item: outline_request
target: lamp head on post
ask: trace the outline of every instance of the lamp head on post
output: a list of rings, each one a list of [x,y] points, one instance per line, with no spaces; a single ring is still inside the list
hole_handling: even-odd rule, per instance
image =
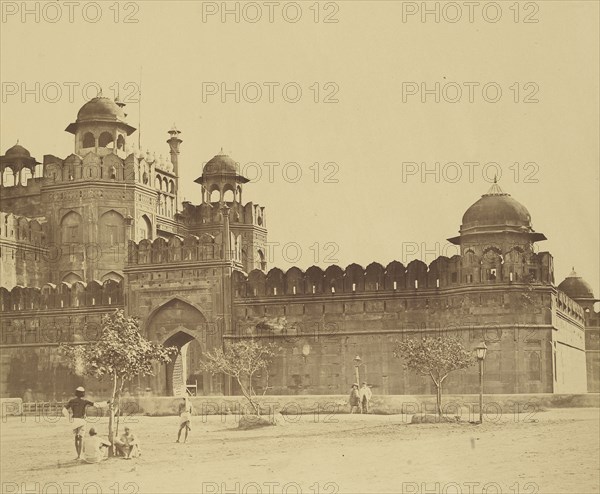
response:
[[[483,361],[485,359],[487,350],[487,346],[486,346],[485,342],[481,342],[476,348],[476,352],[477,358],[479,361]]]
[[[356,355],[353,360],[354,360],[355,364],[355,366],[359,366],[361,362],[361,358],[357,355]]]

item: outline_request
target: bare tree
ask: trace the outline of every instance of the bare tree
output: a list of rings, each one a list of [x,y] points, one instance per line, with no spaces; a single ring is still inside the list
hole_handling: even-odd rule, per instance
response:
[[[403,360],[405,368],[411,369],[422,375],[430,376],[436,387],[436,396],[438,416],[442,418],[442,410],[441,406],[443,382],[452,371],[467,368],[474,364],[476,360],[472,353],[466,350],[459,339],[455,337],[424,337],[420,339],[410,339],[395,342],[394,356]]]
[[[268,370],[276,351],[277,347],[274,343],[263,344],[253,339],[245,339],[227,345],[226,349],[219,348],[204,354],[201,364],[201,370],[215,374],[223,373],[236,379],[242,393],[253,409],[256,415],[260,415],[260,407],[254,398],[256,394],[254,388],[253,380],[258,373],[264,370],[267,374],[267,388],[268,386]]]

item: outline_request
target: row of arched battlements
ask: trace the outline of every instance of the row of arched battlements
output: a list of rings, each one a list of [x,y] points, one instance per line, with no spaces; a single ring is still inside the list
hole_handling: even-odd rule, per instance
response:
[[[557,308],[561,311],[584,320],[585,316],[584,310],[581,306],[562,291],[557,291]]]
[[[130,154],[124,159],[113,153],[102,156],[92,151],[82,156],[72,154],[63,160],[53,156],[46,156],[44,162],[44,177],[51,182],[64,182],[95,179],[102,179],[120,181],[135,181],[151,187],[155,184],[157,175],[161,177],[161,186],[165,187],[162,180],[164,175],[158,175],[155,166],[142,158],[138,159],[134,153]],[[171,184],[167,183],[166,187],[170,190]],[[172,188],[175,189],[175,183]]]
[[[16,286],[9,290],[0,286],[0,311],[4,312],[17,311],[63,309],[68,308],[104,306],[116,306],[123,305],[123,284],[110,279],[103,283],[95,280],[86,283],[78,281],[71,284],[64,282],[57,284],[47,283],[40,288]]]
[[[184,220],[188,225],[192,225],[208,223],[219,223],[223,220],[218,203],[211,204],[207,202],[198,205],[194,205],[188,202],[183,202],[183,210]],[[225,201],[230,208],[229,217],[231,223],[239,223],[255,225],[265,227],[266,225],[264,207],[249,201],[244,206],[239,202],[233,202]]]
[[[504,264],[487,264],[482,261],[470,264],[464,256],[439,257],[428,265],[417,259],[404,266],[400,261],[394,261],[385,266],[375,262],[370,264],[365,268],[357,264],[352,264],[343,269],[336,265],[331,265],[324,270],[314,265],[305,271],[293,266],[285,272],[275,267],[267,273],[260,270],[253,270],[247,276],[238,271],[233,273],[234,294],[238,297],[273,296],[285,295],[346,293],[370,291],[435,289],[462,284],[485,284],[511,282],[544,283],[551,283],[551,271],[545,268],[544,256],[535,254],[524,263]]]
[[[163,264],[172,262],[208,260],[220,259],[221,255],[221,244],[220,237],[214,237],[208,234],[203,234],[199,236],[189,235],[184,237],[174,236],[169,239],[159,237],[153,240],[144,239],[137,243],[130,240],[128,245],[129,251],[128,262],[132,264]]]
[[[38,245],[42,244],[45,239],[44,225],[37,220],[9,213],[0,212],[0,238],[30,242]]]

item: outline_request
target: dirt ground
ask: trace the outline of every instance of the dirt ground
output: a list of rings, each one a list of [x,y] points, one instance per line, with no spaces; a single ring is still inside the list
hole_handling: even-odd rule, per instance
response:
[[[66,419],[3,418],[1,425],[1,477],[3,493],[166,493],[248,494],[277,492],[324,494],[349,493],[500,493],[525,494],[548,493],[598,493],[600,483],[600,409],[555,409],[535,414],[503,417],[499,422],[476,425],[466,423],[409,425],[410,417],[400,415],[378,416],[374,415],[292,416],[282,425],[243,431],[237,430],[236,416],[194,417],[188,444],[175,444],[178,417],[127,417],[127,422],[142,441],[143,456],[127,461],[117,458],[93,465],[76,462],[70,426]],[[96,418],[93,424],[102,435],[107,433],[107,418]]]

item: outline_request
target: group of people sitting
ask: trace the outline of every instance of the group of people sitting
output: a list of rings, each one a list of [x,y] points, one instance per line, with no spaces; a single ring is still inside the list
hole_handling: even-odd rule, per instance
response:
[[[76,397],[72,399],[64,406],[63,415],[71,418],[73,431],[75,438],[75,446],[77,454],[76,460],[80,460],[83,453],[83,460],[89,463],[95,463],[99,462],[107,457],[108,448],[112,446],[110,441],[97,435],[95,428],[90,428],[84,440],[86,425],[86,409],[88,406],[103,407],[108,406],[108,402],[94,402],[84,399],[85,391],[83,387],[78,387],[75,392]],[[127,459],[141,455],[141,449],[138,440],[129,427],[125,426],[123,434],[119,438],[114,440],[114,444],[117,455]]]
[[[83,455],[83,460],[89,463],[98,463],[108,457],[108,448],[112,445],[108,440],[98,436],[94,428],[92,427],[83,441],[82,451]],[[120,437],[114,441],[116,455],[124,458],[122,459],[130,459],[141,455],[141,451],[139,443],[129,427],[125,427],[124,432]]]
[[[349,398],[349,404],[351,408],[351,413],[358,413],[369,414],[369,403],[372,397],[372,392],[370,388],[364,381],[359,389],[358,383],[354,383],[352,386]]]

